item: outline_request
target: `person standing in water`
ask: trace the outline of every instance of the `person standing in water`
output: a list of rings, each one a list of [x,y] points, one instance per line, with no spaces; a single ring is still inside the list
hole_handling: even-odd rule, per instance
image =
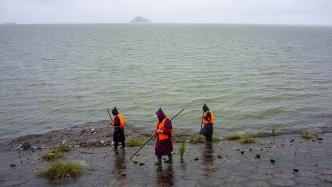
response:
[[[119,141],[120,142],[122,143],[122,149],[126,148],[125,147],[125,140],[124,127],[126,123],[125,119],[122,113],[119,113],[116,107],[115,106],[112,110],[112,114],[114,115],[114,118],[113,118],[111,123],[114,129],[113,131],[113,135],[114,149],[118,150],[117,149]]]
[[[204,104],[202,108],[203,112],[202,120],[202,124],[204,125],[200,132],[200,134],[205,136],[207,144],[212,142],[213,128],[214,118],[214,113],[210,110],[206,104]]]
[[[158,121],[156,124],[156,131],[155,135],[157,139],[156,145],[155,148],[155,156],[156,154],[158,161],[157,159],[156,165],[161,165],[162,163],[162,157],[163,155],[167,155],[169,159],[164,162],[167,163],[172,163],[173,139],[172,125],[171,121],[165,114],[161,108],[159,108],[155,114],[157,115]]]

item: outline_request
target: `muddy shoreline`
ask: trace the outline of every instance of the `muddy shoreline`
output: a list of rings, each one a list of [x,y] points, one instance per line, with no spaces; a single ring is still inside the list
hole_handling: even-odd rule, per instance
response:
[[[48,186],[52,185],[75,186],[204,186],[332,186],[332,134],[331,128],[322,128],[313,139],[307,140],[303,139],[298,132],[284,133],[278,133],[278,136],[273,137],[266,133],[257,134],[257,142],[253,144],[241,144],[235,141],[222,141],[215,143],[211,147],[204,144],[187,144],[187,150],[184,157],[184,162],[181,162],[178,150],[179,142],[190,135],[180,132],[176,132],[173,155],[175,163],[169,164],[164,163],[161,168],[154,165],[156,159],[154,153],[154,141],[150,142],[132,161],[128,158],[139,148],[135,147],[128,147],[124,150],[114,151],[111,146],[112,138],[112,130],[108,125],[108,121],[101,121],[96,123],[88,123],[64,129],[52,131],[44,134],[33,134],[6,141],[1,144],[0,157],[0,186]],[[78,161],[84,165],[84,171],[82,176],[55,184],[47,179],[39,178],[36,174],[40,169],[49,163],[42,159],[42,155],[51,148],[64,142],[71,145],[73,149],[60,160],[73,160]],[[139,136],[147,139],[151,133],[131,126],[127,126],[126,131],[126,138]],[[27,150],[23,150],[23,146],[27,142],[32,146]]]

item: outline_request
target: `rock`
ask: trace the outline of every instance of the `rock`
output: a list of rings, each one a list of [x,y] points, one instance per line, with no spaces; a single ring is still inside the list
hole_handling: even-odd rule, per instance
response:
[[[238,148],[235,150],[240,151],[240,149]]]
[[[255,157],[255,159],[259,159],[260,158],[260,154],[256,154]]]
[[[223,157],[219,155],[218,154],[218,158],[221,159]]]
[[[290,142],[291,143],[295,141],[294,139],[291,139]]]
[[[271,164],[272,163],[275,163],[275,160],[274,159],[270,159]]]
[[[16,164],[15,163],[11,163],[9,166],[11,167],[9,168],[15,168],[16,166]]]
[[[122,176],[126,176],[126,174],[122,174]]]
[[[135,161],[134,160],[134,164],[137,164],[139,162]]]
[[[324,138],[319,138],[321,137],[317,138],[318,141],[322,141],[323,139]]]
[[[252,149],[249,149],[249,151],[252,151]]]
[[[241,154],[244,154],[244,151],[241,151]]]
[[[294,167],[293,172],[297,172],[295,173],[299,172],[299,169],[295,168]]]
[[[22,149],[25,150],[31,150],[32,149],[32,145],[28,142],[24,142],[22,146]]]
[[[145,163],[139,163],[140,166],[145,165]]]
[[[200,160],[196,157],[195,160],[196,161]]]

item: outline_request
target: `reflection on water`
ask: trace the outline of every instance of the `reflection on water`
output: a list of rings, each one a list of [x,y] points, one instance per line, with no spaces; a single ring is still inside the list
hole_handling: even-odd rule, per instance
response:
[[[126,151],[122,150],[121,151],[115,150],[113,155],[115,159],[114,160],[114,175],[116,180],[118,184],[125,185],[127,185],[127,170],[125,156],[125,152]]]
[[[203,163],[204,165],[203,170],[204,170],[206,175],[209,176],[211,175],[214,170],[213,167],[214,169],[214,155],[213,157],[214,150],[212,144],[206,144],[206,146],[204,148],[202,154],[203,152]]]
[[[167,164],[165,168],[161,167],[157,167],[156,174],[156,186],[172,186],[174,183],[174,179],[173,164]]]

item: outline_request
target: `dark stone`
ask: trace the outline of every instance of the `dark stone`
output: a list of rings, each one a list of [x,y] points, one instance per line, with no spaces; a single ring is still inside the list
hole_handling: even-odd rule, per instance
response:
[[[241,150],[237,148],[236,150],[239,151]]]
[[[218,158],[221,159],[223,157],[219,155],[218,154]]]
[[[16,164],[15,163],[11,163],[9,166],[11,167],[9,168],[15,168],[16,166]]]
[[[272,163],[275,163],[275,160],[274,159],[270,159],[271,164]]]
[[[293,139],[291,140],[290,141],[290,142],[294,142],[296,140]]]
[[[31,150],[32,149],[32,145],[28,142],[24,142],[22,146],[22,149],[25,150]]]
[[[244,154],[244,151],[241,151],[241,154]]]
[[[252,149],[249,149],[249,151],[252,151]]]
[[[122,176],[126,176],[126,174],[122,174]]]
[[[260,154],[256,154],[255,157],[255,159],[259,159],[260,158]]]
[[[196,157],[195,160],[196,161],[200,160]]]
[[[317,140],[322,141],[324,139],[322,138],[317,138]]]
[[[139,163],[140,166],[145,165],[145,163]]]
[[[292,170],[297,173],[298,171],[299,173],[299,169],[295,168]]]
[[[137,164],[139,162],[135,161],[134,160],[134,164]]]

